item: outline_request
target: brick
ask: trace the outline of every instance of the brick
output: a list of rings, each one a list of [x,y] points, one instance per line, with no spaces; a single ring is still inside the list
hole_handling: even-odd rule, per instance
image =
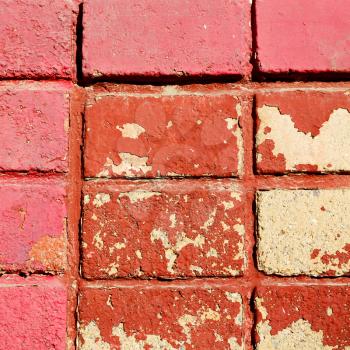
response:
[[[334,91],[317,91],[307,90],[277,91],[258,94],[257,99],[257,120],[258,128],[256,138],[256,160],[258,173],[321,172],[350,171],[350,141],[348,136],[350,132],[350,96],[346,90]]]
[[[70,0],[37,0],[33,1],[13,0],[0,0],[0,18],[1,16],[0,31],[2,34],[0,40],[1,53],[0,62],[0,78],[19,78],[32,79],[47,78],[51,79],[66,78],[71,78],[72,74],[73,52],[73,6]]]
[[[35,277],[23,278],[12,276],[0,278],[0,328],[1,348],[15,350],[33,349],[38,350],[62,350],[66,349],[66,303],[67,298],[65,288],[59,281],[51,277]]]
[[[11,171],[54,171],[58,172],[67,171],[68,136],[69,118],[69,90],[72,86],[68,83],[6,83],[0,83],[0,142],[1,146],[0,155],[0,170]]]
[[[179,176],[236,176],[242,171],[242,134],[238,119],[243,115],[248,115],[248,105],[242,96],[231,96],[232,92],[219,91],[215,87],[204,93],[169,87],[156,89],[151,93],[142,92],[126,93],[104,93],[92,94],[86,108],[85,165],[85,177],[142,177]]]
[[[346,286],[314,286],[259,287],[255,298],[256,318],[255,336],[257,343],[256,350],[277,350],[286,349],[290,350],[305,349],[330,350],[334,349],[345,350],[350,347],[350,329],[349,325],[350,303],[350,288]]]
[[[165,349],[169,350],[188,349],[210,349],[215,343],[215,349],[243,349],[242,328],[243,311],[241,295],[231,287],[212,287],[208,285],[204,287],[200,286],[195,287],[181,286],[183,287],[156,286],[125,288],[106,288],[96,289],[87,287],[81,291],[79,305],[79,336],[78,349],[82,350],[95,349]]]
[[[247,75],[251,69],[249,64],[251,43],[250,14],[250,3],[245,0],[210,0],[205,2],[198,0],[165,0],[161,1],[143,0],[131,0],[127,2],[120,0],[108,0],[104,1],[86,0],[84,4],[83,27],[83,74],[89,78],[111,78],[121,76],[163,77],[237,75]]]
[[[284,0],[282,5],[280,0],[256,0],[257,45],[258,63],[261,71],[267,73],[288,73],[293,72],[306,73],[349,72],[350,68],[349,34],[350,18],[344,15],[350,8],[348,0],[339,0],[335,1],[323,0]]]
[[[333,190],[282,190],[260,191],[257,195],[258,217],[257,246],[258,268],[269,274],[275,274],[287,276],[301,274],[316,276],[323,275],[336,276],[350,273],[350,227],[348,214],[350,210],[350,189],[335,189]]]
[[[0,186],[0,271],[45,271],[52,272],[64,270],[66,258],[66,217],[65,190],[63,182],[41,179],[0,179]]]
[[[234,276],[242,274],[245,260],[244,252],[245,212],[244,194],[239,185],[230,181],[216,181],[185,180],[173,182],[123,182],[88,182],[84,187],[83,238],[83,261],[82,265],[84,276],[89,278],[142,277],[211,276]]]

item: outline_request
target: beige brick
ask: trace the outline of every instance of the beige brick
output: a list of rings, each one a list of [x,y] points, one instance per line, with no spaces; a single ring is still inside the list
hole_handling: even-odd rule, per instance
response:
[[[268,274],[275,274],[288,276],[301,274],[315,276],[323,275],[336,276],[348,274],[350,270],[350,190],[339,189],[335,190],[280,190],[260,191],[257,195],[258,220],[257,235],[257,250],[258,268]]]

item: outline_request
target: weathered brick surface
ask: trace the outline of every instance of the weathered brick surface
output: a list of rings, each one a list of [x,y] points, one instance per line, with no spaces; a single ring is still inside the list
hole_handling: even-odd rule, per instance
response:
[[[324,350],[347,350],[350,346],[350,329],[349,325],[350,303],[350,288],[346,286],[315,286],[309,286],[259,287],[256,294],[255,305],[257,314],[255,333],[257,344],[256,350],[280,350],[284,349],[293,350],[305,349]]]
[[[1,34],[0,41],[1,52],[0,61],[0,78],[22,78],[29,79],[48,78],[52,79],[63,78],[71,78],[72,74],[73,54],[73,3],[69,0],[37,0],[33,1],[13,0],[0,0],[0,18],[1,16],[0,29]]]
[[[256,138],[256,152],[257,170],[262,173],[311,172],[350,171],[350,96],[345,87],[343,91],[318,91],[312,90],[280,91],[262,93],[257,95],[257,122],[258,128]]]
[[[24,179],[0,179],[0,270],[11,271],[31,271],[40,270],[52,272],[64,270],[66,257],[66,220],[65,185],[61,182],[44,179]]]
[[[281,0],[256,0],[257,49],[258,58],[261,71],[268,73],[287,73],[291,71],[304,73],[333,72],[350,72],[349,31],[350,21],[349,17],[343,14],[349,10],[349,2],[345,0],[330,1],[326,0],[310,0],[306,2],[302,0],[284,0],[282,4]]]
[[[182,180],[184,181],[126,182],[89,182],[84,185],[83,242],[83,275],[90,278],[110,278],[130,276],[143,277],[208,276],[234,276],[242,274],[245,258],[244,249],[245,197],[241,187],[232,181],[216,181]]]
[[[2,82],[0,86],[0,142],[1,146],[0,153],[0,170],[11,171],[26,171],[31,170],[63,172],[67,171],[69,112],[69,92],[72,87],[70,83],[66,83]]]
[[[22,350],[26,349],[45,350],[66,350],[66,291],[64,286],[57,280],[51,277],[35,277],[23,278],[12,276],[2,277],[0,279],[0,349]]]
[[[304,274],[313,276],[324,275],[337,275],[350,274],[350,223],[349,219],[350,203],[350,190],[333,189],[331,190],[275,190],[258,192],[257,197],[258,218],[257,237],[257,256],[259,269],[269,274],[290,275]]]
[[[80,294],[79,327],[79,350],[97,349],[165,349],[169,350],[186,349],[210,349],[213,345],[217,349],[242,349],[242,327],[243,315],[242,298],[235,288],[227,287],[213,287],[209,285],[205,287],[160,287],[108,288],[99,289],[87,288],[83,289]]]
[[[242,0],[210,0],[205,2],[198,0],[170,0],[160,1],[144,0],[140,1],[134,0],[126,2],[122,0],[92,1],[84,1],[83,24],[84,28],[83,49],[83,72],[86,77],[93,78],[127,76],[162,77],[167,76],[236,75],[246,75],[250,70],[250,50],[251,36],[249,23],[250,19],[250,5],[248,1]]]
[[[242,169],[242,137],[239,119],[242,113],[248,113],[248,108],[243,97],[233,96],[228,92],[212,89],[205,93],[170,87],[153,89],[153,93],[133,93],[102,94],[92,95],[86,109],[85,162],[85,177],[148,177],[171,176],[198,176],[205,175],[228,176],[237,175]]]

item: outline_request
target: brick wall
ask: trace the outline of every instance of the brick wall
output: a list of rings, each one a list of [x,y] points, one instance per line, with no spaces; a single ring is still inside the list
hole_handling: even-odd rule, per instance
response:
[[[207,350],[211,349],[248,350],[350,350],[350,82],[350,33],[349,2],[345,0],[237,0],[75,0],[0,0],[0,146],[0,350]]]

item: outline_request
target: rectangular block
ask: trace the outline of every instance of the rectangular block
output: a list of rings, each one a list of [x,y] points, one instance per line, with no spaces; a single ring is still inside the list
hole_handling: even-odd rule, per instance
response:
[[[256,316],[255,338],[256,338],[256,350],[308,349],[325,350],[341,349],[345,350],[350,348],[350,329],[349,325],[350,303],[350,286],[328,286],[314,285],[310,286],[258,287],[255,300]]]
[[[22,350],[26,349],[45,350],[51,349],[58,350],[66,350],[66,307],[67,299],[65,287],[60,281],[50,277],[37,277],[21,278],[14,275],[0,278],[0,329],[1,349]]]
[[[99,349],[161,349],[168,350],[191,349],[210,349],[215,343],[215,349],[232,349],[243,350],[242,328],[243,316],[242,296],[232,287],[219,287],[205,286],[190,287],[162,286],[156,285],[143,287],[125,288],[85,288],[80,292],[79,313],[79,325],[78,350]]]
[[[0,0],[0,31],[2,34],[0,38],[1,55],[0,60],[0,78],[17,78],[34,79],[45,78],[49,79],[68,78],[72,78],[73,50],[73,35],[74,31],[73,16],[73,2],[66,0],[37,0],[33,1],[11,0]]]
[[[0,153],[0,170],[9,171],[51,171],[60,172],[67,171],[67,167],[69,115],[69,92],[72,85],[68,83],[55,83],[1,82],[0,87],[0,142],[1,146]]]
[[[286,73],[293,72],[308,73],[331,72],[350,72],[349,30],[350,18],[343,14],[350,10],[350,3],[346,0],[331,1],[327,0],[284,0],[283,4],[278,0],[256,0],[257,45],[258,63],[261,71],[267,73]]]
[[[350,96],[344,87],[343,91],[329,91],[301,90],[266,92],[257,95],[257,108],[256,113],[257,117],[256,154],[257,171],[261,173],[313,172],[321,172],[350,171]]]
[[[302,274],[313,276],[327,275],[332,276],[348,275],[350,271],[350,222],[349,218],[350,208],[350,189],[337,189],[335,190],[280,190],[260,191],[257,195],[257,212],[258,216],[257,239],[257,256],[259,269],[269,274],[275,274],[287,276]]]
[[[145,0],[131,0],[127,2],[120,0],[93,1],[86,0],[84,4],[83,25],[83,73],[86,78],[110,78],[122,76],[167,77],[235,75],[239,76],[248,74],[250,70],[251,31],[250,26],[250,5],[248,0],[211,0],[207,1],[193,0],[165,0],[161,1]]]
[[[184,181],[122,182],[87,182],[84,187],[84,201],[82,245],[83,253],[82,267],[84,276],[90,278],[140,277],[163,277],[172,278],[182,276],[236,276],[242,274],[245,260],[244,246],[245,220],[245,196],[242,190],[234,181],[224,181],[182,180]]]
[[[16,178],[12,179],[0,179],[0,271],[35,271],[58,272],[65,268],[66,258],[66,223],[67,217],[65,199],[65,187],[62,182],[45,179],[25,179]]]
[[[178,88],[156,88],[149,92],[135,88],[135,92],[124,92],[91,94],[86,108],[85,161],[85,177],[142,177],[179,176],[237,176],[242,170],[242,136],[238,118],[249,113],[246,98],[232,95],[232,91],[227,92],[211,88],[206,91],[192,91]]]

